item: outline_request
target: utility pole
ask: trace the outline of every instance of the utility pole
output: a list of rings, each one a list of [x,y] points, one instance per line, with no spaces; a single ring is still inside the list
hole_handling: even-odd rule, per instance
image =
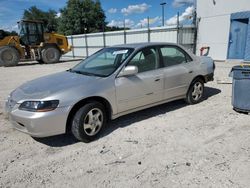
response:
[[[88,33],[87,32],[87,19],[85,18],[83,18],[83,23],[84,23],[83,25],[84,27],[83,26],[84,34]]]
[[[166,2],[164,2],[160,4],[162,7],[162,26],[164,26],[165,25],[164,20],[164,8],[166,4]]]
[[[124,24],[123,22],[124,26],[124,43],[125,45],[127,43],[126,38],[126,20],[124,18]]]
[[[147,27],[149,30],[150,25],[149,21],[150,23],[149,18],[149,17],[147,17]]]
[[[147,18],[147,22],[148,22],[147,26],[148,32],[148,42],[150,42],[150,21],[148,16]]]
[[[180,37],[179,39],[180,34],[179,29],[179,11],[177,14],[177,44],[181,43],[180,42]]]

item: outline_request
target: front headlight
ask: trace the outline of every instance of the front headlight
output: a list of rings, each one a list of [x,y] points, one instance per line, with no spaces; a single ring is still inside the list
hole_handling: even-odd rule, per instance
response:
[[[44,112],[51,111],[57,108],[59,103],[59,100],[53,100],[49,101],[26,101],[22,103],[19,107],[20,111],[21,110],[36,112]]]

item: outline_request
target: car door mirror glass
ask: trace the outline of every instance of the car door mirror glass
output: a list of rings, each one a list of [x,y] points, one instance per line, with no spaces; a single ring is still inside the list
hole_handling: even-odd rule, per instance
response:
[[[137,74],[138,72],[138,67],[133,65],[128,65],[130,66],[126,66],[119,74],[118,77],[128,76]]]

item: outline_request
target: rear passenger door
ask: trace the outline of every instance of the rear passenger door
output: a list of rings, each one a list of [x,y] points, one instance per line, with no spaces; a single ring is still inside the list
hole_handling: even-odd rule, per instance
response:
[[[172,45],[174,46],[161,46],[159,51],[160,51],[161,58],[164,68],[164,99],[178,98],[179,97],[185,96],[187,91],[189,87],[189,85],[193,77],[193,73],[192,66],[189,66],[192,64],[192,60],[190,56],[183,50],[177,46]]]

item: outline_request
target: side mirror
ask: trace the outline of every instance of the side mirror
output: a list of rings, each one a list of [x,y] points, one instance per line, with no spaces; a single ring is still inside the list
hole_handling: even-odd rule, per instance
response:
[[[138,73],[138,67],[133,65],[128,65],[130,66],[126,66],[119,74],[118,77],[127,76],[134,75]]]

